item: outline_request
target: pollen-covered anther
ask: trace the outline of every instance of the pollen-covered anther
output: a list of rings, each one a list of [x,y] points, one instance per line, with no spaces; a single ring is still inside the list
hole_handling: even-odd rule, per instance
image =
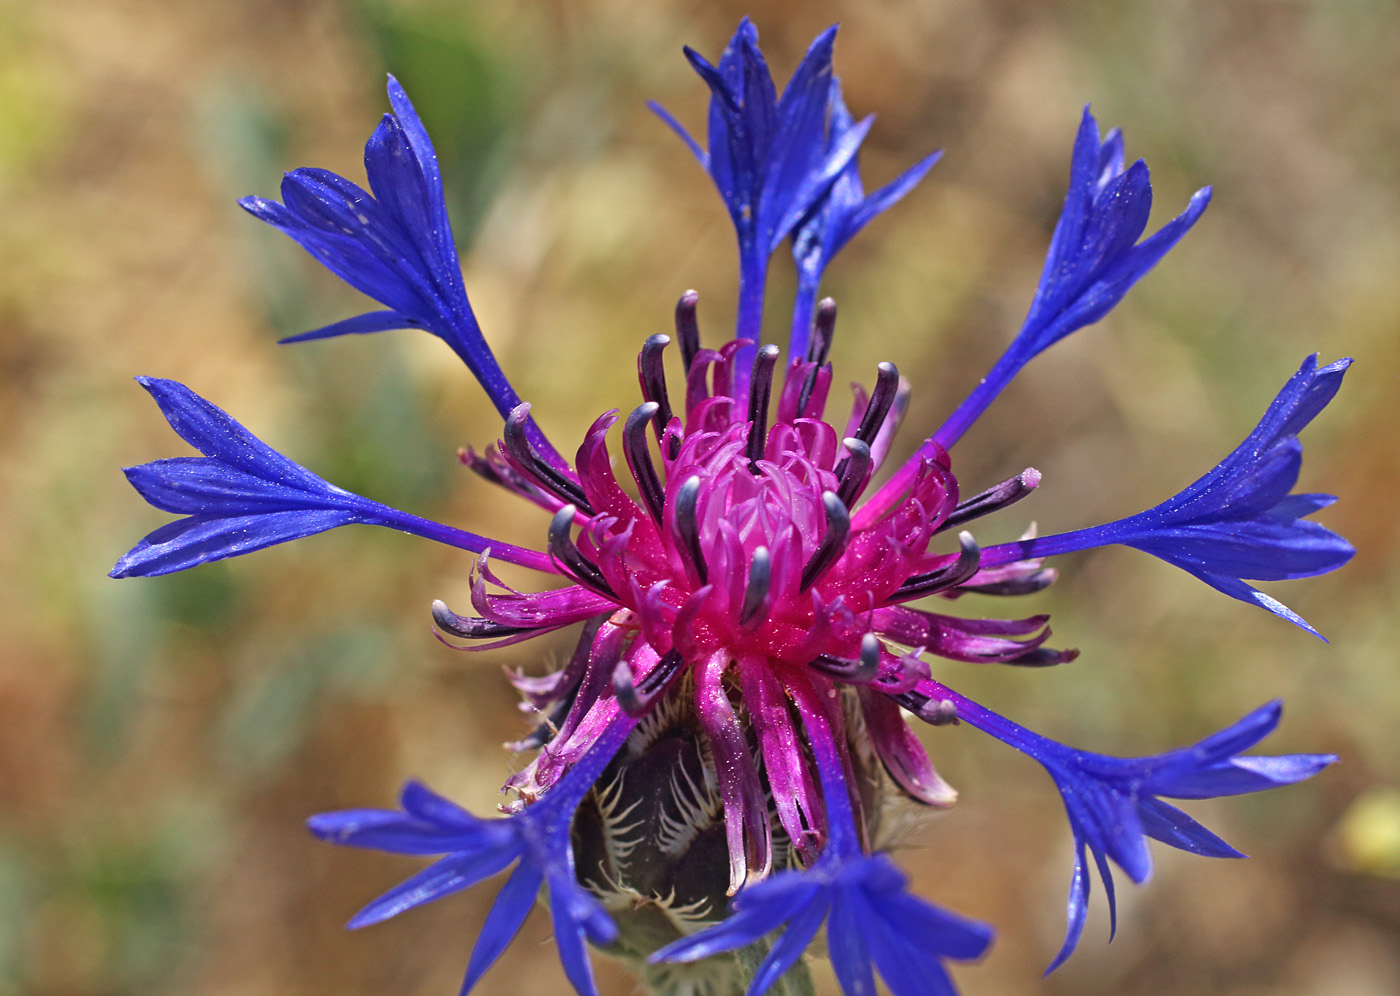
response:
[[[932,726],[959,725],[960,719],[956,703],[947,699],[934,698],[919,691],[911,691],[894,697],[899,705]]]
[[[899,375],[894,363],[882,362],[877,365],[877,381],[855,434],[856,438],[868,444],[873,442],[890,410],[899,388]]]
[[[809,343],[806,360],[811,365],[806,374],[798,398],[797,411],[800,416],[805,414],[817,382],[818,373],[827,360],[834,336],[837,308],[835,301],[828,297],[817,304],[812,335]]]
[[[867,483],[872,463],[872,454],[869,444],[857,438],[849,437],[844,439],[842,444],[848,453],[837,469],[839,481],[837,496],[848,509],[853,505]]]
[[[541,457],[529,440],[526,428],[530,410],[530,403],[522,403],[514,408],[504,422],[502,447],[521,470],[535,478],[538,483],[561,500],[592,516],[594,512],[580,485],[560,472]]]
[[[958,536],[961,549],[956,560],[944,568],[908,578],[894,593],[893,599],[908,600],[958,586],[976,574],[980,563],[980,549],[970,532],[962,531]]]
[[[548,543],[551,557],[580,583],[612,599],[617,597],[597,566],[587,559],[578,548],[570,536],[570,529],[578,510],[573,505],[565,505],[552,519],[548,533]]]
[[[799,591],[805,591],[812,587],[839,558],[844,551],[849,536],[851,523],[848,508],[834,492],[826,491],[821,495],[826,514],[826,530],[817,548],[803,570],[799,587]]]
[[[1041,473],[1034,468],[1027,468],[1017,475],[975,496],[960,502],[951,515],[937,528],[940,532],[963,524],[974,519],[999,510],[1021,500],[1038,487],[1041,481]]]
[[[625,658],[618,663],[612,674],[612,687],[619,706],[631,717],[641,717],[646,713],[658,696],[664,692],[684,668],[684,658],[680,652],[673,649],[660,659],[640,682],[636,681],[630,666]]]
[[[697,316],[698,294],[695,290],[687,290],[678,301],[675,310],[675,326],[684,368],[688,373],[700,348],[700,335]]]
[[[708,584],[708,572],[703,548],[701,544],[697,514],[697,505],[702,481],[699,476],[692,476],[683,483],[676,493],[673,521],[674,531],[681,547],[687,570],[699,585]]]
[[[492,639],[506,637],[530,631],[534,627],[513,626],[478,617],[469,617],[456,614],[441,600],[436,600],[432,603],[431,611],[434,622],[441,630],[456,636],[471,639]]]
[[[625,459],[645,504],[657,524],[662,523],[665,501],[663,489],[648,450],[645,426],[655,418],[660,409],[660,404],[652,399],[635,409],[627,419],[623,431],[623,446]]]
[[[646,340],[638,356],[638,369],[641,391],[645,399],[658,405],[655,415],[655,427],[658,441],[662,431],[672,416],[667,390],[663,362],[663,353],[671,338],[663,334],[654,334]]]
[[[847,660],[826,655],[820,655],[809,663],[812,668],[825,674],[851,684],[868,685],[878,676],[882,643],[874,633],[867,633],[862,638],[859,657],[854,660]]]
[[[750,557],[748,579],[744,598],[739,616],[739,625],[745,629],[755,629],[765,620],[771,605],[771,558],[769,550],[765,547],[758,547]]]
[[[749,431],[746,451],[750,464],[751,472],[758,474],[756,462],[763,457],[767,439],[767,418],[774,370],[780,351],[776,345],[768,344],[759,349],[754,360],[751,382],[749,405]]]

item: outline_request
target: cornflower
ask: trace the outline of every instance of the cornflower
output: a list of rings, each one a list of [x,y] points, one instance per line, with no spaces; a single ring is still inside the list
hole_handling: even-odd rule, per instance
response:
[[[468,364],[504,419],[499,443],[462,457],[479,476],[541,507],[549,518],[543,550],[522,548],[416,516],[340,489],[269,447],[213,404],[173,381],[139,378],[176,432],[202,454],[128,468],[129,480],[153,506],[184,516],[152,532],[117,563],[113,577],[161,575],[354,523],[401,529],[475,554],[469,616],[436,601],[431,615],[442,632],[484,650],[579,626],[576,650],[557,672],[512,678],[537,725],[513,747],[536,754],[505,786],[515,794],[497,819],[480,819],[415,782],[404,788],[399,807],[315,815],[309,828],[326,841],[439,859],[365,908],[350,926],[377,922],[510,869],[471,956],[463,993],[488,971],[547,886],[559,955],[572,986],[585,996],[597,993],[584,940],[633,960],[655,991],[761,994],[795,969],[823,925],[834,972],[847,996],[874,994],[876,972],[896,995],[953,993],[946,962],[981,958],[992,940],[991,928],[915,897],[882,847],[881,805],[893,794],[933,808],[955,802],[907,721],[971,726],[1036,759],[1062,794],[1075,846],[1066,938],[1051,970],[1073,952],[1086,921],[1091,855],[1113,909],[1113,863],[1137,884],[1152,873],[1147,838],[1203,856],[1242,856],[1167,800],[1248,793],[1305,780],[1335,759],[1326,755],[1244,755],[1279,724],[1281,706],[1269,703],[1193,746],[1136,759],[1079,751],[1031,732],[952,690],[929,659],[1045,668],[1074,660],[1077,651],[1050,649],[1046,615],[1014,620],[954,618],[914,604],[931,597],[1032,595],[1056,580],[1045,558],[1112,544],[1136,547],[1313,632],[1303,619],[1247,582],[1312,576],[1339,568],[1354,553],[1347,541],[1307,518],[1334,499],[1292,492],[1302,464],[1298,435],[1336,394],[1349,361],[1304,360],[1239,447],[1186,489],[1148,510],[1097,526],[980,548],[967,526],[1028,496],[1041,482],[1033,468],[972,496],[962,494],[949,452],[1014,375],[1040,351],[1105,315],[1194,225],[1210,201],[1207,187],[1164,227],[1144,237],[1152,198],[1147,166],[1125,163],[1122,135],[1101,132],[1086,108],[1074,143],[1067,196],[1023,327],[990,372],[913,455],[877,484],[911,391],[892,363],[882,363],[842,424],[826,420],[836,305],[817,296],[826,265],[869,220],[905,196],[935,164],[937,152],[867,196],[856,155],[872,121],[851,118],[831,67],[834,27],[816,39],[779,97],[747,19],[714,65],[688,47],[684,53],[711,92],[706,146],[658,107],[714,181],[736,227],[740,262],[737,337],[715,349],[702,345],[693,291],[675,306],[675,337],[684,382],[668,384],[663,357],[673,338],[651,335],[636,359],[642,398],[616,436],[631,482],[619,482],[608,444],[616,412],[594,421],[570,462],[544,437],[492,354],[465,292],[433,146],[404,90],[390,77],[388,112],[365,145],[369,191],[327,170],[297,169],[284,176],[281,202],[249,196],[242,207],[290,236],[331,271],[384,307],[292,338],[297,341],[412,327],[438,336]],[[761,341],[768,263],[786,242],[799,278],[788,352]],[[492,572],[498,560],[565,583],[543,592],[513,591]]]

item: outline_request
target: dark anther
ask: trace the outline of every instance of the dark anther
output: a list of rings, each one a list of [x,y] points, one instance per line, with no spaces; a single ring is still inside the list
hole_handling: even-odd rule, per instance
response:
[[[623,430],[623,447],[625,458],[632,475],[636,481],[642,498],[655,521],[661,524],[664,507],[664,492],[649,453],[646,432],[647,423],[654,418],[658,408],[657,401],[648,401],[633,411],[626,421]]]
[[[670,342],[670,337],[663,334],[656,334],[646,340],[638,356],[638,370],[641,389],[644,399],[657,405],[654,415],[655,431],[658,441],[666,425],[670,422],[672,411],[669,403],[662,356],[664,349]]]
[[[513,410],[504,422],[503,443],[507,451],[517,464],[535,477],[544,487],[561,500],[574,505],[588,516],[595,514],[580,485],[567,477],[538,455],[529,441],[525,428],[525,423],[529,413],[529,403],[522,403]]]
[[[767,418],[774,370],[780,351],[776,345],[768,344],[758,350],[754,361],[750,388],[749,411],[750,428],[747,443],[747,454],[752,472],[757,473],[756,463],[765,453],[767,434]]]
[[[850,516],[846,506],[835,493],[828,491],[821,494],[826,513],[826,531],[820,543],[803,570],[799,590],[804,592],[812,586],[840,556],[844,551],[850,530]]]
[[[824,298],[817,306],[812,336],[809,343],[805,361],[811,364],[804,378],[798,397],[797,412],[799,417],[803,417],[816,384],[818,372],[826,361],[834,334],[836,315],[836,304],[831,298]]]
[[[842,441],[848,455],[839,462],[836,471],[839,481],[837,496],[848,508],[853,505],[865,485],[872,461],[870,446],[862,440],[848,437]]]
[[[873,443],[894,401],[899,385],[899,374],[893,363],[881,362],[877,367],[877,380],[855,436],[868,444]]]
[[[462,616],[452,612],[442,600],[434,600],[431,609],[433,619],[437,626],[444,631],[460,637],[471,639],[496,639],[531,631],[536,627],[512,626],[482,618]]]
[[[708,583],[707,567],[700,541],[697,508],[701,480],[700,476],[693,476],[684,482],[675,495],[674,529],[684,551],[689,557],[699,584],[703,586]]]
[[[656,698],[664,691],[683,668],[684,661],[679,651],[672,650],[660,659],[640,682],[635,682],[630,666],[625,660],[620,661],[614,670],[612,678],[613,689],[619,705],[626,714],[635,718],[644,714]]]
[[[1058,577],[1058,570],[1052,567],[1038,569],[1029,574],[1010,578],[1006,580],[984,584],[963,586],[958,590],[997,596],[1016,596],[1036,593],[1050,586]]]
[[[767,547],[759,547],[754,552],[750,560],[748,581],[739,617],[740,626],[746,628],[758,623],[766,616],[769,605],[769,599],[771,579],[771,558]]]
[[[675,326],[685,371],[689,371],[700,348],[700,337],[697,314],[698,294],[695,290],[688,290],[680,298],[675,309]]]
[[[902,600],[920,597],[960,585],[976,573],[980,564],[980,548],[970,533],[963,530],[958,536],[961,549],[956,561],[944,568],[924,574],[911,576],[896,591],[893,597]]]
[[[908,692],[893,697],[896,702],[902,707],[934,726],[955,725],[959,723],[958,711],[955,703],[949,700],[938,700],[918,692]]]
[[[874,633],[866,633],[862,639],[859,658],[855,660],[847,660],[826,655],[820,655],[809,663],[811,667],[825,674],[853,684],[870,684],[877,677],[882,643]]]
[[[838,308],[833,298],[823,298],[818,304],[815,313],[813,334],[809,344],[806,359],[820,366],[826,362],[834,337],[834,330]]]
[[[950,516],[939,526],[938,531],[944,531],[1017,502],[1033,491],[1040,484],[1041,474],[1033,468],[1028,468],[1019,474],[973,497],[960,502]]]
[[[566,505],[557,512],[551,522],[548,533],[549,550],[553,558],[566,568],[579,582],[615,600],[616,595],[596,565],[584,557],[570,536],[570,528],[578,510],[573,505]]]

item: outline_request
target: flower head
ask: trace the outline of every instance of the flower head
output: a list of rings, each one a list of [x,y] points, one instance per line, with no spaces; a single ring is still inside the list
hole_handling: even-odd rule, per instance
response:
[[[675,307],[676,380],[666,377],[668,335],[647,338],[636,360],[642,401],[624,417],[609,411],[586,429],[571,463],[545,438],[489,351],[463,288],[432,144],[407,97],[391,78],[388,114],[365,146],[369,191],[325,170],[293,170],[283,182],[283,203],[248,197],[247,210],[289,234],[330,270],[387,307],[293,339],[414,326],[445,340],[477,376],[504,419],[496,444],[462,456],[473,472],[543,509],[539,551],[440,525],[339,489],[273,450],[212,404],[174,382],[142,378],[175,431],[204,454],[129,469],[131,482],[152,504],[185,517],[152,533],[118,562],[114,576],[163,574],[350,524],[385,525],[476,553],[469,615],[436,601],[431,614],[442,633],[482,650],[579,625],[576,650],[556,673],[511,676],[537,723],[513,748],[538,753],[505,783],[515,795],[501,819],[481,820],[411,782],[397,810],[356,810],[313,817],[312,831],[331,842],[442,857],[354,918],[359,927],[472,885],[513,865],[470,960],[465,989],[490,968],[546,884],[564,970],[579,993],[594,993],[584,938],[655,972],[703,958],[735,966],[781,929],[748,985],[756,995],[798,964],[824,922],[835,971],[848,996],[873,994],[876,970],[897,995],[952,992],[943,962],[981,956],[991,929],[913,897],[887,855],[882,814],[890,795],[944,808],[958,795],[937,773],[905,713],[940,726],[964,720],[1038,759],[1064,798],[1078,852],[1063,961],[1080,937],[1088,892],[1087,849],[1111,891],[1110,859],[1141,883],[1151,871],[1145,837],[1206,855],[1238,853],[1163,800],[1251,792],[1308,778],[1330,757],[1239,757],[1279,722],[1273,705],[1189,749],[1133,760],[1075,751],[1023,729],[934,680],[944,661],[1042,667],[1074,661],[1077,651],[1049,647],[1048,617],[964,619],[910,604],[929,597],[1033,595],[1057,578],[1044,558],[1105,543],[1129,544],[1191,571],[1218,589],[1302,621],[1240,580],[1303,577],[1338,568],[1352,553],[1343,539],[1306,519],[1331,499],[1291,493],[1302,462],[1297,435],[1336,393],[1346,364],[1305,362],[1243,444],[1195,485],[1147,511],[1100,526],[981,549],[968,527],[1032,494],[1042,481],[1034,467],[965,497],[948,450],[1019,369],[1054,342],[1102,317],[1197,221],[1209,197],[1200,191],[1180,216],[1143,239],[1152,189],[1142,162],[1125,168],[1118,132],[1103,138],[1086,110],[1074,147],[1069,191],[1026,322],[1002,358],[945,424],[876,487],[912,390],[892,363],[880,363],[845,421],[827,416],[836,305],[816,299],[827,264],[860,228],[913,189],[937,158],[931,155],[867,197],[855,155],[871,123],[850,117],[831,67],[834,28],[818,37],[779,98],[750,22],[744,21],[717,64],[685,51],[712,94],[706,150],[663,111],[715,182],[737,230],[741,300],[733,339],[706,347],[691,291]],[[760,342],[768,259],[791,237],[799,283],[788,352]],[[534,592],[507,588],[491,569],[494,559],[533,569],[564,585]]]

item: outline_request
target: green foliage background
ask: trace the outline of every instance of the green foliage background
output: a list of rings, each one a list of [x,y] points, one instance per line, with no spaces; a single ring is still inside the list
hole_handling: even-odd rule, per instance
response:
[[[679,46],[717,54],[742,13],[754,15],[781,80],[819,29],[841,19],[838,64],[854,112],[880,112],[863,165],[876,184],[935,146],[948,154],[920,190],[855,241],[829,278],[843,311],[835,358],[840,376],[869,379],[876,360],[892,359],[916,384],[906,452],[988,367],[1023,315],[1063,190],[1071,138],[1084,102],[1152,164],[1161,222],[1207,181],[1217,198],[1195,233],[1105,321],[1039,359],[958,448],[956,471],[972,490],[1034,464],[1047,483],[979,539],[1009,539],[1033,516],[1047,531],[1086,525],[1148,506],[1192,479],[1237,442],[1307,352],[1358,358],[1336,405],[1308,432],[1303,487],[1342,496],[1323,519],[1357,543],[1357,560],[1335,576],[1283,586],[1279,593],[1333,641],[1326,645],[1130,550],[1068,557],[1054,590],[1002,613],[1052,611],[1058,640],[1084,650],[1076,663],[1044,674],[947,665],[945,678],[1043,732],[1098,751],[1139,754],[1193,741],[1273,696],[1290,702],[1276,750],[1335,750],[1345,761],[1308,786],[1195,808],[1253,859],[1219,864],[1159,849],[1156,880],[1122,892],[1120,937],[1110,948],[1101,907],[1069,966],[1039,978],[1059,942],[1071,847],[1056,795],[1036,767],[965,728],[930,731],[930,749],[963,800],[899,855],[927,897],[998,924],[1002,935],[985,965],[958,972],[964,994],[1273,995],[1400,992],[1400,716],[1396,425],[1400,423],[1400,14],[1384,0],[1170,0],[1152,3],[888,0],[873,3],[361,0],[0,1],[0,767],[0,995],[453,993],[492,890],[477,890],[353,936],[340,928],[355,908],[410,870],[407,861],[319,846],[300,827],[309,812],[389,802],[399,781],[417,775],[484,812],[513,761],[497,746],[522,728],[499,666],[539,667],[562,643],[477,656],[449,652],[429,634],[430,600],[465,604],[469,558],[388,532],[348,530],[162,580],[114,582],[103,576],[120,552],[165,519],[127,489],[118,467],[183,452],[131,375],[174,376],[231,411],[267,440],[344,487],[515,542],[538,544],[546,523],[462,472],[454,448],[492,442],[500,421],[445,347],[410,333],[278,348],[276,337],[354,313],[363,303],[232,203],[242,193],[274,194],[281,169],[313,164],[360,176],[359,149],[384,107],[383,71],[399,74],[439,143],[474,303],[500,358],[552,437],[567,449],[599,411],[635,404],[634,352],[688,286],[699,289],[709,337],[721,338],[734,304],[733,236],[709,182],[642,102],[655,96],[699,129],[706,99]],[[486,996],[564,991],[539,917],[480,987]],[[605,993],[635,992],[629,978],[603,966]]]

